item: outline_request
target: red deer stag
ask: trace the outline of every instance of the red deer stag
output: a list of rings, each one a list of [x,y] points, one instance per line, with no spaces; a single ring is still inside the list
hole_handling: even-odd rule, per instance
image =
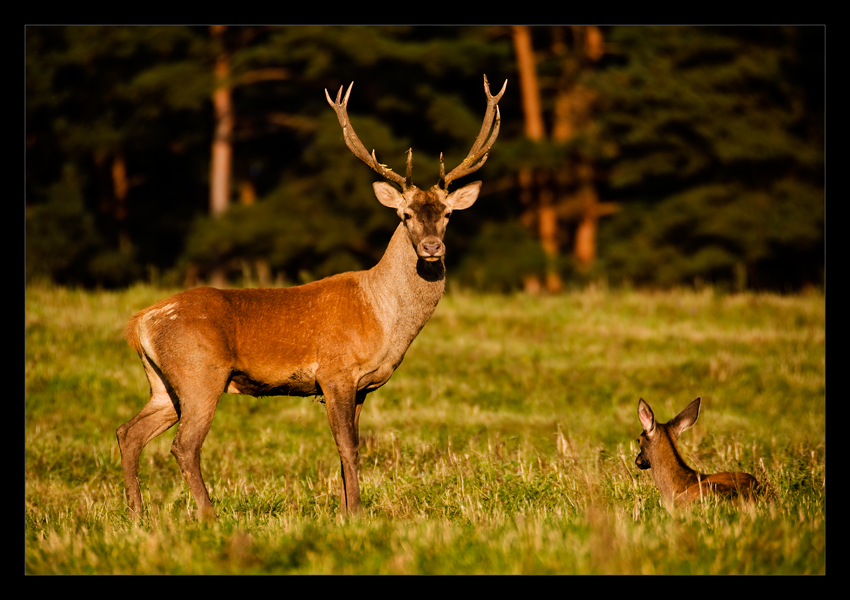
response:
[[[755,498],[753,493],[759,482],[750,474],[738,472],[727,472],[708,475],[699,473],[688,466],[677,449],[677,441],[681,433],[691,427],[698,419],[701,399],[698,397],[668,423],[657,423],[648,403],[640,399],[638,409],[639,420],[644,429],[639,439],[640,452],[634,463],[641,469],[652,469],[652,477],[664,501],[669,509],[686,505],[692,501],[711,496],[741,497],[747,499]]]
[[[487,105],[481,130],[465,160],[446,175],[441,155],[440,181],[425,192],[411,183],[412,152],[408,150],[406,178],[392,171],[367,152],[348,121],[347,106],[353,82],[341,102],[342,86],[333,102],[325,89],[326,98],[336,113],[347,145],[353,154],[402,190],[382,181],[372,184],[379,202],[397,211],[400,221],[381,260],[371,270],[343,273],[297,287],[282,289],[243,289],[221,290],[207,287],[182,292],[140,311],[130,319],[125,332],[129,345],[139,353],[150,385],[150,399],[140,412],[117,430],[129,512],[137,518],[143,508],[138,473],[139,455],[146,444],[179,421],[171,450],[194,498],[200,516],[216,517],[201,473],[200,452],[221,394],[323,396],[329,421],[341,461],[340,507],[342,513],[356,513],[359,508],[359,417],[366,395],[385,384],[399,365],[411,343],[430,318],[444,291],[444,235],[451,211],[469,208],[479,195],[480,180],[449,193],[449,183],[480,169],[499,133],[500,117],[498,105],[507,85],[493,97],[486,76],[484,82]]]

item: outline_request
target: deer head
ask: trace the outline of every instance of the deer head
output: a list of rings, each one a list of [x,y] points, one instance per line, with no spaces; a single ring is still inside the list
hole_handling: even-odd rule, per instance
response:
[[[639,400],[638,414],[640,422],[644,429],[639,439],[640,448],[641,450],[635,461],[636,466],[643,470],[651,468],[654,463],[668,462],[672,460],[678,463],[684,464],[677,450],[677,441],[681,433],[693,426],[699,415],[701,399],[697,398],[692,402],[673,419],[667,423],[660,424],[656,422],[652,410],[647,402],[642,399]]]
[[[487,161],[489,151],[498,136],[500,124],[498,103],[506,88],[507,79],[497,96],[491,95],[488,80],[484,75],[484,86],[487,99],[487,107],[481,130],[466,158],[454,169],[446,175],[442,154],[440,158],[440,180],[426,192],[412,184],[412,150],[408,150],[406,177],[401,176],[377,160],[374,151],[369,154],[351,126],[347,113],[347,106],[353,83],[349,87],[343,99],[341,86],[334,102],[325,89],[327,101],[336,112],[348,148],[361,160],[386,179],[400,186],[401,190],[386,182],[375,182],[373,186],[377,199],[384,205],[395,209],[418,256],[427,261],[437,261],[446,254],[443,239],[448,221],[453,211],[469,208],[475,201],[482,185],[479,180],[452,192],[448,191],[449,184],[454,180],[477,171]]]

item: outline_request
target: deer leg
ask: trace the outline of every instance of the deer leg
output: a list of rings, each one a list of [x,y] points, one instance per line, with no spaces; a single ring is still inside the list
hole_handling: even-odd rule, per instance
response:
[[[181,420],[170,451],[175,457],[196,503],[198,513],[201,518],[215,518],[213,507],[202,476],[200,463],[201,455],[201,448],[211,426],[220,394],[222,390],[218,390],[189,400],[181,398]]]
[[[341,466],[340,511],[345,514],[356,514],[359,510],[360,503],[359,480],[359,441],[358,424],[361,402],[357,402],[359,396],[352,385],[341,385],[332,381],[322,386],[329,421],[339,454]]]
[[[151,388],[151,395],[149,401],[138,414],[116,430],[121,457],[128,507],[133,518],[138,519],[142,509],[141,491],[138,478],[139,460],[142,449],[153,439],[176,423],[179,418],[176,406],[163,381],[147,359],[142,357]]]
[[[358,474],[358,481],[359,479],[359,474],[361,466],[359,456],[359,419],[362,407],[365,400],[365,393],[359,392],[358,391],[356,400],[354,420],[354,428],[356,436],[356,441],[358,452],[357,470]]]

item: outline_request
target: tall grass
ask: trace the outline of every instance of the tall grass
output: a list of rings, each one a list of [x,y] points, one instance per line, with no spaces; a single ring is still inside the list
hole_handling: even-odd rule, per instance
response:
[[[140,362],[121,337],[129,315],[169,294],[143,285],[124,292],[94,293],[51,287],[26,289],[25,336],[25,571],[32,573],[825,573],[825,333],[823,296],[725,295],[708,290],[657,293],[592,289],[551,297],[447,294],[388,385],[368,397],[361,418],[363,518],[343,520],[338,511],[339,464],[323,404],[312,399],[223,396],[203,451],[203,471],[220,519],[211,525],[193,520],[194,504],[169,450],[174,428],[153,441],[142,454],[140,475],[146,512],[138,526],[128,520],[115,429],[142,408],[149,392]],[[712,503],[672,515],[664,509],[649,473],[635,469],[638,398],[648,399],[660,420],[668,420],[696,396],[704,398],[699,423],[681,437],[680,447],[690,464],[704,471],[745,470],[765,484],[765,501],[749,511]]]

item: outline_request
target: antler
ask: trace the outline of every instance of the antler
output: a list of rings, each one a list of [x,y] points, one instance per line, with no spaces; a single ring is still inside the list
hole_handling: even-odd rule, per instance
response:
[[[336,102],[332,101],[326,89],[325,93],[328,102],[335,111],[343,131],[346,144],[353,154],[385,178],[402,186],[403,190],[412,186],[412,149],[408,150],[406,177],[401,176],[385,165],[377,161],[374,149],[370,155],[354,131],[347,116],[347,104],[353,85],[352,81],[341,103],[341,98],[343,86],[341,86],[336,97]]]
[[[489,151],[498,136],[500,124],[500,113],[497,105],[505,91],[507,83],[506,79],[500,92],[495,96],[491,96],[488,79],[484,74],[484,87],[487,98],[487,106],[481,130],[466,158],[454,169],[448,175],[444,175],[445,171],[441,152],[441,168],[439,186],[446,190],[450,182],[478,170],[487,160]],[[487,135],[490,131],[492,125],[492,132],[488,139]]]

